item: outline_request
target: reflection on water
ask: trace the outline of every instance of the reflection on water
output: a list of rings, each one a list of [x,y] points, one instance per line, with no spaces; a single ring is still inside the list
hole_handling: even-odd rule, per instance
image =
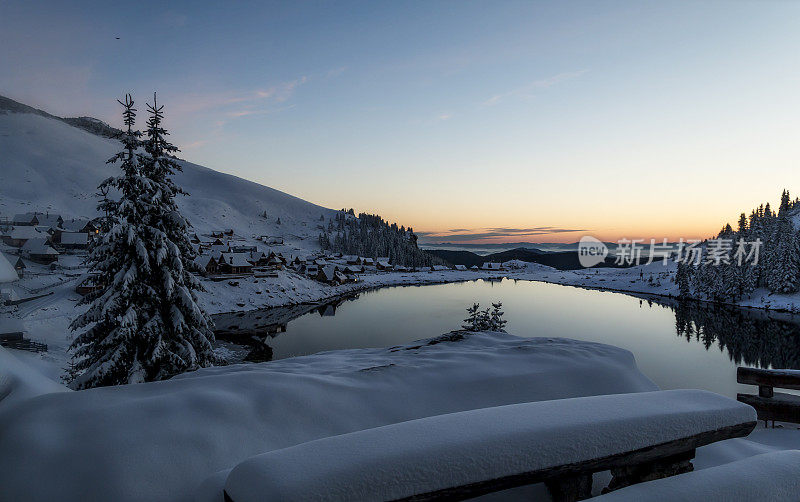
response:
[[[388,288],[361,294],[357,297],[323,305],[301,305],[214,316],[218,340],[241,347],[238,360],[258,362],[337,349],[391,346],[438,335],[459,327],[464,316],[464,308],[477,300],[486,306],[492,301],[503,301],[510,332],[521,336],[543,336],[566,337],[612,344],[633,351],[641,370],[663,388],[703,388],[730,395],[748,388],[735,384],[735,367],[739,365],[800,369],[800,324],[796,317],[777,313],[666,299],[639,299],[628,295],[525,281],[477,281],[429,286]]]
[[[727,352],[731,361],[738,365],[766,368],[783,368],[800,369],[800,326],[796,318],[782,315],[743,309],[727,306],[712,305],[695,302],[674,302],[670,307],[675,314],[676,334],[690,342],[700,343],[707,351],[716,345]]]

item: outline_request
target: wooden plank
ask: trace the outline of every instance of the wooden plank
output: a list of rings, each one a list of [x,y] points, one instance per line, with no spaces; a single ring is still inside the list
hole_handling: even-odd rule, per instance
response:
[[[755,385],[769,387],[777,387],[787,389],[800,390],[800,372],[781,370],[773,370],[742,367],[737,367],[737,382],[743,384]]]
[[[758,422],[747,422],[742,424],[734,425],[684,438],[632,451],[572,464],[567,464],[542,470],[517,474],[411,496],[395,502],[446,501],[462,500],[498,491],[541,482],[572,477],[653,462],[659,459],[687,454],[702,446],[726,439],[748,436]]]
[[[774,393],[773,398],[766,398],[750,394],[737,394],[737,400],[751,406],[756,409],[759,420],[770,420],[797,423],[800,423],[800,396],[783,393]]]

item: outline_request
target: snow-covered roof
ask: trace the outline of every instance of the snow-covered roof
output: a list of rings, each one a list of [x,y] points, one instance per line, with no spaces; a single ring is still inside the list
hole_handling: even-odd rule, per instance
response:
[[[25,213],[15,214],[12,220],[13,223],[30,223],[34,222],[34,220],[38,221],[38,218],[36,214],[31,212]]]
[[[223,253],[222,258],[227,265],[234,267],[250,267],[253,265],[248,261],[249,253]]]
[[[234,267],[251,267],[254,265],[246,260],[250,257],[250,253],[222,253],[222,258],[229,266]]]
[[[319,274],[322,275],[324,280],[328,281],[332,281],[335,277],[336,267],[333,265],[327,265],[319,269]]]
[[[457,264],[456,266],[455,264],[455,269],[460,271],[464,271],[468,269],[467,268],[465,265],[461,264]]]
[[[57,214],[37,214],[38,226],[43,226],[55,228],[59,226],[62,220],[61,216]]]
[[[8,234],[11,239],[20,240],[37,238],[42,236],[43,234],[38,231],[32,226],[15,226]]]
[[[82,230],[92,222],[88,219],[73,219],[69,221],[63,221],[61,227],[68,231],[74,232],[78,232]]]
[[[487,270],[498,270],[501,268],[501,264],[496,262],[484,262],[481,268]]]
[[[15,281],[19,278],[13,266],[3,253],[0,252],[0,283],[5,283]]]
[[[432,270],[437,271],[445,271],[450,269],[446,266],[442,265],[434,265],[432,268]]]
[[[62,232],[61,237],[61,243],[64,245],[86,245],[88,242],[88,234],[80,232]]]
[[[42,237],[39,237],[27,240],[21,248],[22,251],[30,254],[41,255],[58,255],[59,253],[47,243],[46,239]]]

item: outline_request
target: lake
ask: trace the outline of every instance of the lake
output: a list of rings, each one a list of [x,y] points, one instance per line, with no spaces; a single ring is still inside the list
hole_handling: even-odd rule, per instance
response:
[[[634,352],[640,370],[664,389],[701,388],[733,397],[739,391],[753,392],[755,388],[736,384],[736,365],[800,369],[800,319],[786,315],[689,302],[641,299],[628,295],[536,282],[504,279],[409,287],[392,287],[361,293],[358,297],[320,307],[305,305],[215,316],[220,344],[241,360],[264,361],[339,349],[392,346],[435,336],[459,328],[466,314],[465,308],[477,301],[485,308],[493,302],[502,301],[508,333],[528,337],[564,337],[611,344]]]

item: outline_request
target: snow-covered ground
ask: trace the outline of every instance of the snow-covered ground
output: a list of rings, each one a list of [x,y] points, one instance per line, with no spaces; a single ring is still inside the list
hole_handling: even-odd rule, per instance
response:
[[[657,387],[637,369],[633,356],[625,350],[601,344],[562,339],[522,338],[503,333],[454,334],[411,345],[380,349],[359,349],[329,352],[265,363],[208,368],[165,381],[73,392],[28,372],[8,351],[0,350],[0,399],[0,432],[0,501],[102,500],[129,501],[220,500],[224,473],[253,455],[326,437],[436,415],[510,404],[595,395],[656,391]],[[786,429],[757,429],[750,437],[713,444],[699,450],[695,467],[703,469],[772,451],[800,448],[800,432]],[[522,490],[526,496],[545,493],[540,485]]]
[[[638,371],[631,353],[611,346],[563,339],[520,338],[502,333],[487,333],[403,347],[338,351],[265,363],[209,368],[161,382],[55,393],[49,388],[37,389],[44,395],[12,403],[0,402],[0,500],[52,501],[57,500],[173,501],[190,499],[205,479],[256,454],[319,438],[439,414],[514,403],[601,394],[651,391],[657,387]],[[16,373],[3,361],[12,356],[0,348],[0,373],[12,372],[7,378],[15,381]]]
[[[0,111],[0,179],[0,217],[12,217],[16,213],[32,211],[59,213],[65,218],[97,217],[97,187],[101,181],[119,171],[119,166],[105,164],[107,160],[120,149],[118,141],[94,135],[55,119],[27,113],[4,113]],[[280,235],[300,243],[300,248],[312,248],[316,246],[320,216],[330,219],[336,212],[271,188],[247,180],[182,161],[183,172],[176,175],[175,180],[190,196],[176,198],[180,208],[199,234],[231,228],[238,235],[249,239],[254,235]],[[267,219],[261,216],[266,211]]]
[[[499,272],[469,271],[411,272],[378,272],[374,270],[359,276],[359,282],[335,286],[325,284],[288,270],[278,271],[276,277],[246,277],[215,281],[203,279],[204,292],[199,293],[200,304],[210,314],[244,311],[297,304],[322,302],[373,288],[391,286],[432,284],[503,276]],[[22,321],[28,338],[48,344],[48,352],[41,354],[14,351],[23,359],[50,378],[57,379],[63,374],[68,364],[68,349],[73,335],[68,328],[70,322],[85,308],[77,305],[81,297],[74,289],[85,276],[86,270],[80,266],[81,257],[74,255],[61,255],[60,262],[65,268],[54,272],[46,266],[26,261],[28,267],[22,279],[12,283],[19,297],[24,298],[43,295],[42,297],[13,307],[0,307],[0,315]],[[12,249],[0,244],[0,251],[13,260],[17,259]]]

